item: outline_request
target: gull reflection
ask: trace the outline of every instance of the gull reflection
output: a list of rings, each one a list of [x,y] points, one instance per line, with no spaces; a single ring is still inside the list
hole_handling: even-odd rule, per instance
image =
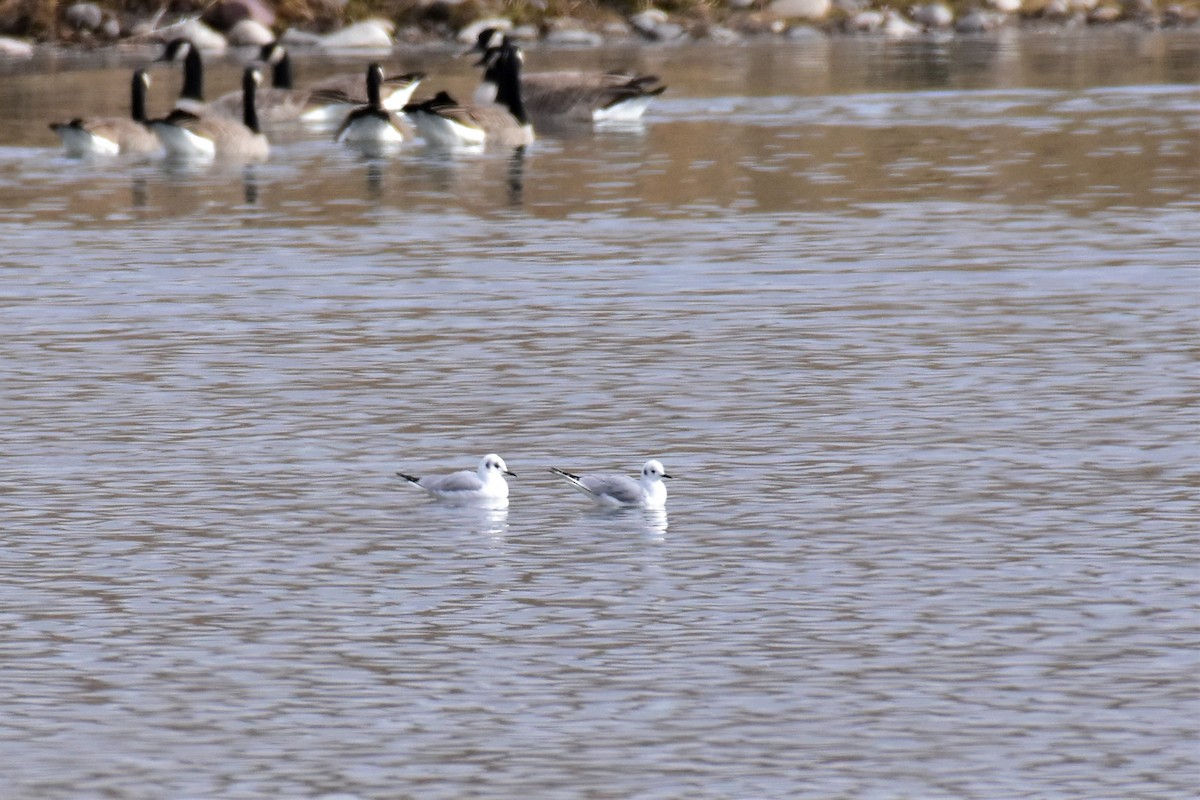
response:
[[[470,509],[473,513],[473,522],[472,529],[475,533],[487,536],[491,538],[503,538],[508,531],[508,507],[502,508],[490,508]]]
[[[630,530],[652,539],[662,539],[668,530],[668,516],[665,508],[647,508],[635,507],[615,508],[598,506],[588,510],[586,514],[596,520],[605,522],[610,528],[616,522]]]
[[[643,533],[652,538],[661,538],[665,536],[668,528],[668,516],[665,508],[647,508],[639,510],[642,516],[643,528]]]

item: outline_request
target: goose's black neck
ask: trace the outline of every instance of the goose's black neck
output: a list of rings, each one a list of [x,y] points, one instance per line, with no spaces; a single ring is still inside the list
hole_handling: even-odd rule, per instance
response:
[[[290,61],[290,56],[285,50],[283,56],[273,65],[272,74],[272,86],[275,88],[289,90],[293,89],[293,78]]]
[[[247,68],[243,77],[243,124],[254,133],[260,133],[258,117],[256,107],[256,92],[258,80],[258,76],[253,68]]]
[[[184,83],[181,93],[181,98],[203,102],[203,68],[202,59],[199,51],[194,45],[190,45],[185,56],[184,65]]]
[[[134,121],[141,123],[146,123],[146,73],[141,70],[136,70],[133,75],[131,86],[131,116]]]
[[[519,49],[506,42],[499,50],[490,70],[497,88],[495,101],[505,106],[522,125],[529,124],[523,101],[520,85],[521,58]]]
[[[383,79],[383,71],[381,66],[377,63],[373,63],[368,66],[366,79],[367,85],[367,105],[372,109],[377,110],[382,107],[381,94],[381,86]]]

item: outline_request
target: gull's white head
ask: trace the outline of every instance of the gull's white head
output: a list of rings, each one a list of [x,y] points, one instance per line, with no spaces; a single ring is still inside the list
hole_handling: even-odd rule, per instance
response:
[[[643,480],[651,483],[659,481],[663,478],[669,478],[673,477],[666,473],[661,461],[653,460],[646,461],[642,469],[641,474]]]
[[[490,454],[483,457],[480,462],[478,468],[478,474],[481,479],[487,481],[492,475],[508,475],[516,478],[515,473],[509,471],[503,459],[499,456],[495,454]]]

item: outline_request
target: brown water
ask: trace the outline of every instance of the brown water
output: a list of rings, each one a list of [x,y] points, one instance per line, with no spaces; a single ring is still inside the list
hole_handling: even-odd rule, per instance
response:
[[[8,65],[0,99],[0,495],[0,796],[7,798],[568,798],[1190,798],[1200,783],[1197,378],[1200,200],[1200,35],[1096,31],[947,41],[844,40],[611,52],[533,51],[529,65],[628,64],[660,73],[671,87],[640,128],[544,138],[523,154],[447,155],[411,146],[387,159],[364,159],[300,128],[274,130],[271,162],[245,170],[66,160],[44,122],[86,111],[121,111],[131,57]],[[443,509],[400,485],[393,472],[469,467],[494,450],[518,473],[506,512]],[[667,514],[597,513],[546,468],[634,472],[650,456],[674,474]],[[469,67],[444,53],[410,54],[394,65],[447,74],[427,86],[470,87]],[[232,59],[211,69],[211,95],[237,84]],[[152,107],[166,106],[178,76],[157,71]],[[304,77],[359,66],[301,61]]]

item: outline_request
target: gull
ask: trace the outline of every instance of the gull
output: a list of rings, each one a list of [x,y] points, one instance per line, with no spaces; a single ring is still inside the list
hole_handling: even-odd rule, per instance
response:
[[[576,475],[557,468],[551,468],[552,472],[565,478],[574,486],[602,506],[625,507],[664,508],[668,492],[661,479],[671,477],[660,462],[652,459],[644,463],[639,480],[621,475]]]
[[[509,471],[503,459],[495,454],[488,454],[481,459],[476,471],[464,470],[447,474],[418,477],[400,472],[395,473],[410,483],[422,489],[432,497],[455,504],[500,508],[507,507],[509,490],[504,475],[516,477],[515,473]]]

